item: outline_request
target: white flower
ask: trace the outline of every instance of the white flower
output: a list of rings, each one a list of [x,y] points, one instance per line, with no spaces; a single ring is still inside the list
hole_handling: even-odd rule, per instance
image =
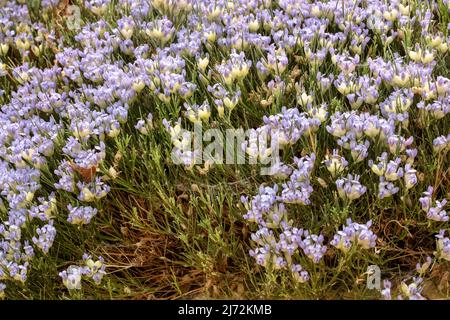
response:
[[[199,69],[203,72],[205,72],[207,65],[208,67],[209,62],[209,58],[210,57],[206,56],[203,58],[199,58],[198,62],[197,63]]]
[[[66,289],[72,290],[76,289],[77,290],[81,289],[81,287],[82,271],[80,267],[74,265],[70,265],[67,270],[60,273],[60,275],[63,279],[63,284],[68,288]]]

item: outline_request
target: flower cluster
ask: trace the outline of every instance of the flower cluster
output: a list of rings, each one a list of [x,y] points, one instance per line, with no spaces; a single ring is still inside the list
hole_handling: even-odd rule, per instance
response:
[[[53,243],[54,239],[56,235],[56,230],[54,226],[53,225],[53,221],[51,220],[49,224],[45,225],[41,228],[37,228],[36,231],[37,237],[33,237],[32,240],[35,245],[39,248],[46,254],[49,250]]]
[[[92,279],[96,284],[100,284],[103,277],[106,273],[105,270],[106,266],[102,257],[100,256],[97,261],[94,261],[90,255],[84,253],[83,258],[84,262],[84,266],[80,266],[72,265],[68,267],[68,269],[61,272],[59,274],[63,281],[63,284],[70,290],[81,289],[81,282],[83,278],[88,279]]]
[[[172,151],[172,159],[175,163],[179,164],[183,164],[187,169],[192,169],[195,163],[199,163],[198,158],[201,157],[201,153],[200,146],[194,144],[195,138],[193,133],[182,128],[181,125],[181,118],[173,125],[165,119],[163,119],[162,123],[170,135],[172,144],[174,148]]]
[[[98,209],[87,206],[77,207],[73,207],[70,203],[67,208],[69,212],[69,215],[67,221],[73,224],[77,224],[81,225],[85,224],[89,224],[90,220],[97,214],[97,210]]]
[[[248,197],[243,196],[241,199],[247,209],[244,219],[258,224],[259,230],[252,234],[252,240],[260,246],[250,251],[250,255],[254,257],[258,264],[267,267],[290,270],[297,281],[304,282],[309,278],[307,271],[303,271],[301,265],[295,262],[295,258],[301,248],[305,256],[318,263],[326,251],[326,247],[323,243],[324,239],[321,235],[310,234],[309,231],[292,227],[293,222],[288,215],[285,204],[302,204],[306,205],[310,203],[309,197],[312,191],[310,179],[314,166],[315,154],[299,158],[294,158],[295,169],[285,170],[286,174],[281,179],[290,179],[286,182],[281,184],[281,188],[277,183],[272,187],[261,186],[258,194],[249,201]],[[286,166],[279,163],[277,167]]]
[[[416,268],[415,270],[416,276],[410,277],[406,279],[401,281],[399,290],[397,297],[398,300],[402,300],[406,299],[411,300],[425,300],[425,296],[422,296],[423,287],[423,277],[429,270],[433,262],[432,258],[428,256],[423,264],[419,263],[416,264]],[[383,280],[383,288],[381,292],[383,299],[388,300],[392,299],[393,292],[392,283],[388,280]]]
[[[344,199],[351,201],[360,198],[366,191],[368,189],[359,182],[359,176],[352,176],[350,173],[347,178],[344,178],[336,180],[336,185],[338,192],[339,196]]]
[[[423,278],[419,277],[413,277],[412,281],[408,284],[404,281],[401,282],[400,288],[400,292],[397,296],[397,300],[402,300],[406,299],[411,300],[426,300],[421,294],[423,287]],[[392,292],[391,294],[392,285],[390,281],[386,280],[384,282],[384,287],[382,291],[381,290],[382,295],[385,300],[392,300]]]
[[[281,113],[264,117],[264,126],[254,129],[254,137],[244,143],[244,149],[249,156],[262,158],[272,156],[267,148],[259,148],[258,137],[268,135],[284,150],[300,142],[308,149],[317,150],[315,137],[322,123],[337,145],[332,147],[332,155],[327,151],[323,163],[335,182],[337,193],[348,207],[350,202],[368,194],[371,185],[364,186],[360,181],[369,181],[374,177],[379,180],[375,193],[380,200],[399,194],[405,195],[419,183],[415,160],[419,150],[412,145],[416,142],[409,130],[412,119],[424,128],[432,121],[442,120],[448,113],[449,79],[432,73],[437,63],[436,57],[448,51],[447,39],[440,33],[433,33],[429,27],[433,13],[425,7],[412,8],[399,1],[386,4],[376,1],[349,4],[345,1],[334,1],[311,4],[279,1],[280,10],[269,19],[263,13],[255,23],[252,18],[245,28],[250,32],[263,28],[273,31],[271,35],[276,44],[263,45],[267,53],[256,64],[256,75],[263,81],[271,95],[260,102],[263,107],[282,101],[279,97],[295,86],[298,109],[283,108]],[[313,192],[311,181],[316,178],[323,187],[329,187],[323,178],[312,176],[312,170],[303,176],[287,162],[280,162],[271,167],[272,177],[287,181],[272,187],[261,186],[259,193],[250,201],[243,197],[247,212],[243,217],[250,222],[258,224],[264,237],[251,238],[261,246],[252,252],[258,263],[267,267],[272,258],[278,268],[291,267],[292,256],[282,257],[276,245],[280,239],[289,244],[289,253],[300,247],[306,256],[318,263],[326,249],[322,247],[323,235],[309,235],[307,230],[296,229],[285,207],[280,205],[310,205]],[[405,35],[412,33],[413,13],[420,17],[424,42],[408,48],[406,57],[394,52],[391,60],[380,56],[362,58],[370,40],[369,33],[379,36],[385,47],[395,42],[404,43]],[[371,221],[364,225],[348,220],[342,231],[338,232],[330,244],[346,252],[355,244],[367,249],[374,247],[377,236],[370,230]],[[289,72],[288,65],[293,51],[300,47],[305,56],[294,58],[308,65],[310,74],[318,81],[314,92],[306,90],[307,84],[289,82],[279,76]],[[444,220],[446,199],[426,209],[428,216]],[[448,149],[448,136],[439,136],[433,142],[433,150],[437,153]],[[320,97],[335,89],[343,98],[337,103],[332,103]],[[335,73],[325,74],[320,66],[330,55]],[[254,36],[240,38],[244,53],[253,42]],[[359,169],[358,163],[368,163],[371,174]],[[349,46],[337,47],[337,42],[350,38]],[[407,297],[420,296],[420,292],[414,292],[413,284]],[[328,27],[335,23],[339,32],[330,33]],[[293,18],[299,12],[304,18],[298,22]],[[362,72],[366,64],[371,73]],[[352,173],[342,176],[351,169]],[[271,240],[263,243],[262,238]],[[346,4],[353,8],[346,10]],[[352,111],[346,111],[347,104]]]
[[[357,245],[364,249],[367,249],[375,247],[377,237],[370,229],[373,221],[369,221],[365,224],[359,224],[348,219],[347,224],[342,227],[342,230],[337,232],[330,244],[334,246],[339,249],[345,253],[349,251],[352,245]]]
[[[432,197],[434,189],[432,186],[429,186],[427,191],[423,192],[423,196],[419,200],[423,210],[427,213],[427,218],[431,220],[438,221],[448,221],[449,217],[446,212],[443,208],[444,208],[447,203],[446,198],[441,201],[435,201],[435,206],[431,206],[433,205]]]
[[[442,21],[442,11],[450,5],[448,0],[412,5],[404,1],[358,0],[302,1],[284,0],[118,0],[87,0],[80,4],[83,13],[89,13],[83,23],[66,35],[47,26],[60,24],[56,0],[38,1],[40,17],[23,1],[1,1],[0,10],[0,279],[26,281],[33,255],[50,254],[60,222],[83,226],[92,221],[111,189],[109,175],[102,174],[117,139],[131,127],[143,136],[151,135],[163,123],[173,147],[172,160],[190,170],[202,154],[186,127],[202,124],[222,128],[240,118],[252,124],[246,141],[240,146],[252,164],[258,161],[265,163],[274,155],[272,145],[278,145],[283,159],[271,166],[269,180],[250,196],[242,196],[246,211],[243,218],[259,228],[251,237],[257,247],[250,252],[261,266],[289,271],[296,281],[305,282],[310,278],[305,263],[320,263],[327,250],[326,241],[331,235],[318,228],[302,229],[293,213],[321,205],[317,183],[336,194],[336,206],[344,205],[351,210],[360,199],[382,200],[380,205],[399,199],[408,203],[420,178],[417,160],[429,151],[438,159],[437,166],[448,164],[447,153],[450,148],[450,136],[446,130],[450,108],[450,81],[440,70],[448,54],[450,38]],[[376,239],[369,222],[363,226],[350,220],[329,244],[347,252],[354,243],[366,249],[373,247]],[[86,267],[73,267],[61,273],[65,286],[75,289],[85,275],[99,282],[104,272],[104,262],[85,257]],[[432,203],[433,188],[429,188],[419,200],[429,220],[447,222],[446,199]],[[403,289],[407,297],[420,297],[418,280]],[[437,252],[445,259],[449,240],[440,233]],[[414,126],[427,133],[415,134]],[[5,290],[0,282],[0,298]]]

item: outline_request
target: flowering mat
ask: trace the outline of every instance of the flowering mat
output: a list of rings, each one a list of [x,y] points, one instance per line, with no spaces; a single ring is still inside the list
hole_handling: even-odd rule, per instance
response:
[[[177,298],[284,299],[449,299],[450,249],[448,203],[450,196],[450,53],[450,0],[342,0],[320,1],[288,0],[24,0],[0,2],[0,299],[172,299]]]

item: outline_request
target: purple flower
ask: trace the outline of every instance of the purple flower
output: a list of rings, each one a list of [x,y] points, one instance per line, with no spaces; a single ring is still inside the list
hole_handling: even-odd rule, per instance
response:
[[[426,261],[424,264],[417,263],[416,266],[416,270],[421,276],[427,272],[430,267],[432,263],[432,258],[429,256],[427,256]]]
[[[407,163],[404,168],[404,177],[405,187],[408,189],[410,189],[416,185],[418,181],[416,173],[417,172],[416,170],[412,168],[411,164]]]
[[[67,289],[72,290],[77,289],[77,290],[81,289],[82,269],[81,267],[75,266],[73,265],[68,267],[68,269],[63,271],[59,273],[59,275],[62,279],[63,283],[67,288]]]
[[[356,175],[354,176],[350,174],[346,178],[342,178],[335,181],[339,196],[343,199],[347,199],[350,201],[357,199],[363,195],[366,191],[368,189],[359,182],[360,176]]]
[[[313,190],[311,186],[307,183],[305,183],[294,181],[290,181],[282,184],[282,190],[281,195],[278,199],[285,203],[294,203],[307,205],[310,204],[309,197]]]
[[[427,214],[427,218],[432,220],[439,221],[449,221],[449,217],[446,212],[446,211],[442,209],[444,208],[447,203],[447,199],[445,199],[441,201],[436,201],[436,206],[429,209]]]
[[[438,153],[445,150],[450,148],[450,134],[446,136],[440,136],[434,139],[433,142],[433,148],[434,152]]]
[[[411,145],[413,141],[413,137],[406,139],[404,137],[397,135],[391,135],[390,137],[389,135],[387,142],[389,147],[389,151],[393,154],[397,154],[401,153],[406,150],[406,148],[410,146]]]
[[[299,242],[299,246],[303,249],[304,254],[309,258],[315,263],[318,263],[326,252],[327,248],[323,243],[324,239],[323,235],[319,235],[311,234],[306,230],[304,233],[305,238]]]
[[[401,292],[404,296],[410,300],[425,300],[425,298],[420,294],[423,289],[422,285],[423,281],[424,280],[420,277],[413,277],[413,282],[408,285],[404,282],[401,283]]]
[[[419,202],[421,203],[422,209],[426,212],[428,212],[431,207],[432,203],[432,196],[434,189],[432,186],[428,186],[427,190],[424,193],[423,191],[423,195],[420,199],[419,197]]]
[[[83,275],[87,277],[92,278],[97,285],[100,284],[101,281],[103,277],[106,273],[105,271],[106,267],[103,257],[99,256],[97,261],[94,261],[91,256],[85,253],[83,256],[83,260],[85,261],[85,266],[83,269]]]
[[[384,173],[384,177],[385,177],[387,181],[395,181],[402,177],[403,177],[403,168],[400,167],[401,162],[401,158],[396,158],[395,160],[391,161],[389,161],[386,165],[386,169]]]
[[[440,230],[439,234],[435,236],[437,239],[436,249],[435,256],[440,259],[444,259],[445,260],[450,261],[450,239],[447,237],[445,237],[445,230]]]
[[[291,270],[294,280],[300,283],[304,283],[308,281],[310,277],[307,271],[303,270],[302,266],[298,264],[295,264],[291,266]]]
[[[360,245],[363,249],[367,249],[375,247],[377,237],[370,229],[372,223],[373,222],[369,221],[365,224],[359,224],[354,222],[353,223],[351,219],[347,219],[347,224],[343,226],[343,229],[336,234],[330,244],[341,250],[345,253],[351,248],[352,244]]]
[[[91,219],[97,214],[97,209],[88,206],[78,207],[74,207],[70,204],[66,207],[69,211],[69,213],[67,221],[73,224],[79,225],[88,224],[89,224]]]
[[[50,224],[45,225],[41,228],[37,228],[36,231],[37,235],[32,238],[33,243],[37,245],[44,253],[44,254],[48,253],[49,250],[52,245],[56,235],[56,230],[54,226],[53,225],[53,220],[52,220],[48,223]]]
[[[391,292],[391,286],[392,286],[390,281],[388,280],[384,280],[383,283],[383,289],[381,290],[381,294],[384,300],[390,300],[392,299]]]
[[[380,199],[384,199],[385,198],[390,197],[395,194],[400,190],[398,186],[397,188],[392,182],[387,182],[384,177],[380,177],[379,186],[378,196]]]

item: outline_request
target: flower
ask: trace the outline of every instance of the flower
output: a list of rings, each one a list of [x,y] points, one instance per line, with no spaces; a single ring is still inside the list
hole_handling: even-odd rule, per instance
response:
[[[423,280],[421,277],[413,277],[413,282],[409,284],[409,285],[404,282],[402,282],[400,287],[401,289],[401,293],[402,295],[410,300],[425,300],[425,298],[421,295],[421,291],[423,290],[422,284]],[[399,296],[402,298],[404,297]]]
[[[377,237],[370,229],[373,222],[369,220],[366,224],[359,224],[354,222],[353,223],[351,219],[347,219],[347,225],[342,226],[342,231],[338,231],[338,232],[334,237],[330,244],[341,250],[345,253],[347,253],[351,247],[353,243],[359,246],[364,249],[375,247]]]
[[[321,123],[325,122],[328,116],[328,107],[326,103],[324,103],[319,106],[320,107],[312,107],[311,103],[306,106],[309,116],[318,119]]]
[[[135,25],[134,20],[129,17],[123,17],[117,21],[119,30],[120,30],[120,34],[126,39],[130,39],[132,36],[134,31]]]
[[[435,236],[437,238],[436,247],[436,251],[434,252],[435,256],[439,259],[443,259],[449,261],[450,261],[450,239],[447,237],[445,237],[445,230],[440,230],[439,234]]]
[[[390,281],[388,280],[384,280],[383,283],[383,289],[381,290],[381,294],[384,300],[390,300],[392,299],[391,292],[391,286],[392,286]]]
[[[211,114],[209,103],[206,100],[200,107],[196,104],[191,105],[187,103],[184,104],[185,110],[186,108],[185,115],[190,121],[194,123],[208,120]]]
[[[411,145],[413,141],[413,137],[406,139],[404,137],[397,135],[392,135],[388,138],[387,142],[389,147],[389,151],[393,154],[396,154],[401,153],[407,149],[405,148]]]
[[[49,250],[52,245],[56,235],[56,230],[54,226],[53,225],[53,220],[50,220],[49,224],[45,225],[41,228],[36,228],[37,238],[36,236],[32,238],[33,243],[37,245],[45,254],[48,253]]]
[[[433,151],[436,153],[438,153],[450,148],[450,134],[446,136],[440,136],[434,139],[433,142]]]
[[[432,186],[428,186],[427,190],[424,192],[423,193],[423,197],[419,198],[422,208],[425,212],[428,212],[432,204],[432,196],[434,189]]]
[[[81,288],[82,272],[82,268],[79,267],[74,265],[72,265],[68,267],[68,269],[63,271],[58,274],[62,278],[63,282],[67,289],[72,290],[80,290]]]
[[[427,218],[432,220],[439,221],[449,221],[449,217],[446,212],[446,211],[442,209],[444,208],[447,203],[447,200],[443,199],[445,200],[440,201],[436,201],[436,206],[429,209],[427,214]]]
[[[2,63],[0,59],[0,77],[2,77],[6,75],[7,75],[7,68],[6,64]]]
[[[348,163],[344,157],[339,156],[338,151],[339,150],[334,149],[333,152],[332,156],[326,155],[326,159],[324,162],[327,168],[327,169],[331,174],[334,177],[339,174],[343,172],[346,167],[347,167]]]
[[[70,204],[66,207],[69,211],[69,215],[67,221],[73,224],[78,225],[89,224],[91,220],[97,213],[97,209],[87,206],[78,207],[74,207]]]
[[[319,235],[311,234],[306,230],[304,233],[305,238],[299,242],[299,246],[303,249],[304,254],[309,258],[315,263],[318,263],[326,252],[327,248],[323,243],[324,239],[323,235]]]
[[[422,193],[423,197],[419,198],[419,203],[420,201],[422,209],[427,213],[427,218],[431,220],[438,221],[448,221],[449,217],[446,212],[443,208],[444,208],[447,203],[446,198],[441,201],[435,201],[435,207],[432,206],[433,202],[432,200],[432,196],[434,189],[432,186],[429,186],[426,191]]]
[[[410,189],[416,185],[418,181],[416,173],[417,172],[416,170],[412,168],[411,164],[407,163],[404,168],[404,179],[405,187],[408,189]]]
[[[346,178],[342,178],[335,181],[339,196],[343,199],[347,199],[351,201],[360,198],[366,191],[368,189],[359,182],[360,176],[356,175],[354,176],[350,174]]]
[[[295,264],[291,266],[291,270],[294,280],[300,283],[304,283],[308,281],[310,277],[307,271],[303,270],[302,266],[298,264]]]
[[[142,24],[143,31],[153,40],[158,42],[163,47],[172,37],[175,31],[173,24],[166,16],[161,19],[157,19],[146,24]]]
[[[446,127],[449,111],[450,80],[446,75],[445,57],[449,48],[448,26],[439,12],[449,7],[449,0],[435,1],[417,6],[401,1],[263,1],[123,0],[85,0],[82,12],[67,7],[69,33],[51,29],[58,0],[39,0],[40,15],[34,15],[24,1],[2,1],[0,11],[0,280],[25,282],[37,256],[51,253],[62,217],[79,229],[92,222],[113,186],[117,165],[108,164],[123,139],[132,143],[145,140],[164,154],[172,148],[170,162],[185,166],[180,170],[193,170],[199,160],[207,161],[201,174],[213,169],[187,129],[200,123],[222,131],[229,125],[262,123],[250,131],[242,146],[251,165],[275,158],[274,145],[280,148],[280,160],[270,168],[273,175],[246,180],[249,170],[236,170],[237,177],[250,182],[235,190],[248,190],[256,180],[261,185],[253,193],[242,196],[245,222],[253,224],[251,254],[259,265],[269,268],[276,278],[280,274],[291,276],[294,282],[308,282],[309,274],[303,260],[320,261],[326,249],[322,238],[329,239],[334,219],[314,213],[321,201],[328,206],[334,193],[320,167],[315,166],[316,156],[327,154],[323,162],[336,186],[337,194],[354,216],[361,215],[350,202],[372,191],[378,192],[379,200],[374,208],[383,210],[404,201],[407,210],[414,211],[412,187],[429,180],[423,161],[445,166],[450,140]],[[348,221],[334,236],[331,244],[343,251],[353,247],[372,248],[376,238],[369,225]],[[83,265],[62,272],[64,285],[74,288],[85,278],[99,283],[104,274],[105,261],[85,256]],[[432,198],[447,191],[439,187],[438,191],[430,187],[420,196],[419,203],[431,225],[448,221],[447,200]],[[400,298],[421,298],[419,279],[402,283]],[[151,109],[166,128],[171,143],[167,145],[154,124],[152,114],[141,113]],[[323,224],[322,234],[313,235],[296,225],[310,222],[315,230]],[[437,256],[446,259],[446,236],[438,238]],[[124,139],[133,133],[147,135],[149,139]],[[391,298],[391,285],[385,284],[384,295]],[[173,166],[164,166],[165,173],[172,177]],[[5,283],[0,284],[0,299],[6,293]],[[363,164],[370,154],[369,168]]]
[[[417,263],[416,266],[416,270],[419,274],[421,276],[427,272],[432,263],[432,258],[428,256],[427,255],[426,262],[423,264]]]
[[[88,276],[86,277],[92,278],[97,286],[101,281],[103,277],[106,273],[105,271],[106,265],[105,266],[103,257],[99,256],[97,261],[94,261],[91,256],[85,253],[83,256],[83,260],[85,261],[85,267],[83,271],[83,275]]]
[[[400,190],[400,188],[396,186],[391,182],[387,182],[384,177],[380,177],[379,184],[379,189],[378,196],[380,199],[384,199],[385,198],[390,197],[395,194]]]
[[[199,58],[197,64],[200,71],[205,72],[207,67],[209,63],[209,57],[208,55],[203,58]]]
[[[221,64],[216,66],[216,69],[221,76],[224,81],[224,83],[230,86],[236,80],[240,81],[246,77],[250,69],[252,62],[246,59],[244,52],[237,53],[235,49],[232,49],[229,60],[224,60]]]
[[[400,167],[401,162],[401,158],[396,158],[396,159],[387,163],[385,172],[384,173],[384,177],[385,177],[387,181],[395,181],[402,177],[403,177],[403,168]]]
[[[6,289],[6,285],[4,283],[0,283],[0,299],[3,299],[5,297],[5,293],[4,290]]]
[[[369,145],[370,147],[370,142],[366,139],[363,144],[358,144],[354,141],[350,141],[350,147],[352,158],[355,162],[356,163],[363,161],[368,155]]]

